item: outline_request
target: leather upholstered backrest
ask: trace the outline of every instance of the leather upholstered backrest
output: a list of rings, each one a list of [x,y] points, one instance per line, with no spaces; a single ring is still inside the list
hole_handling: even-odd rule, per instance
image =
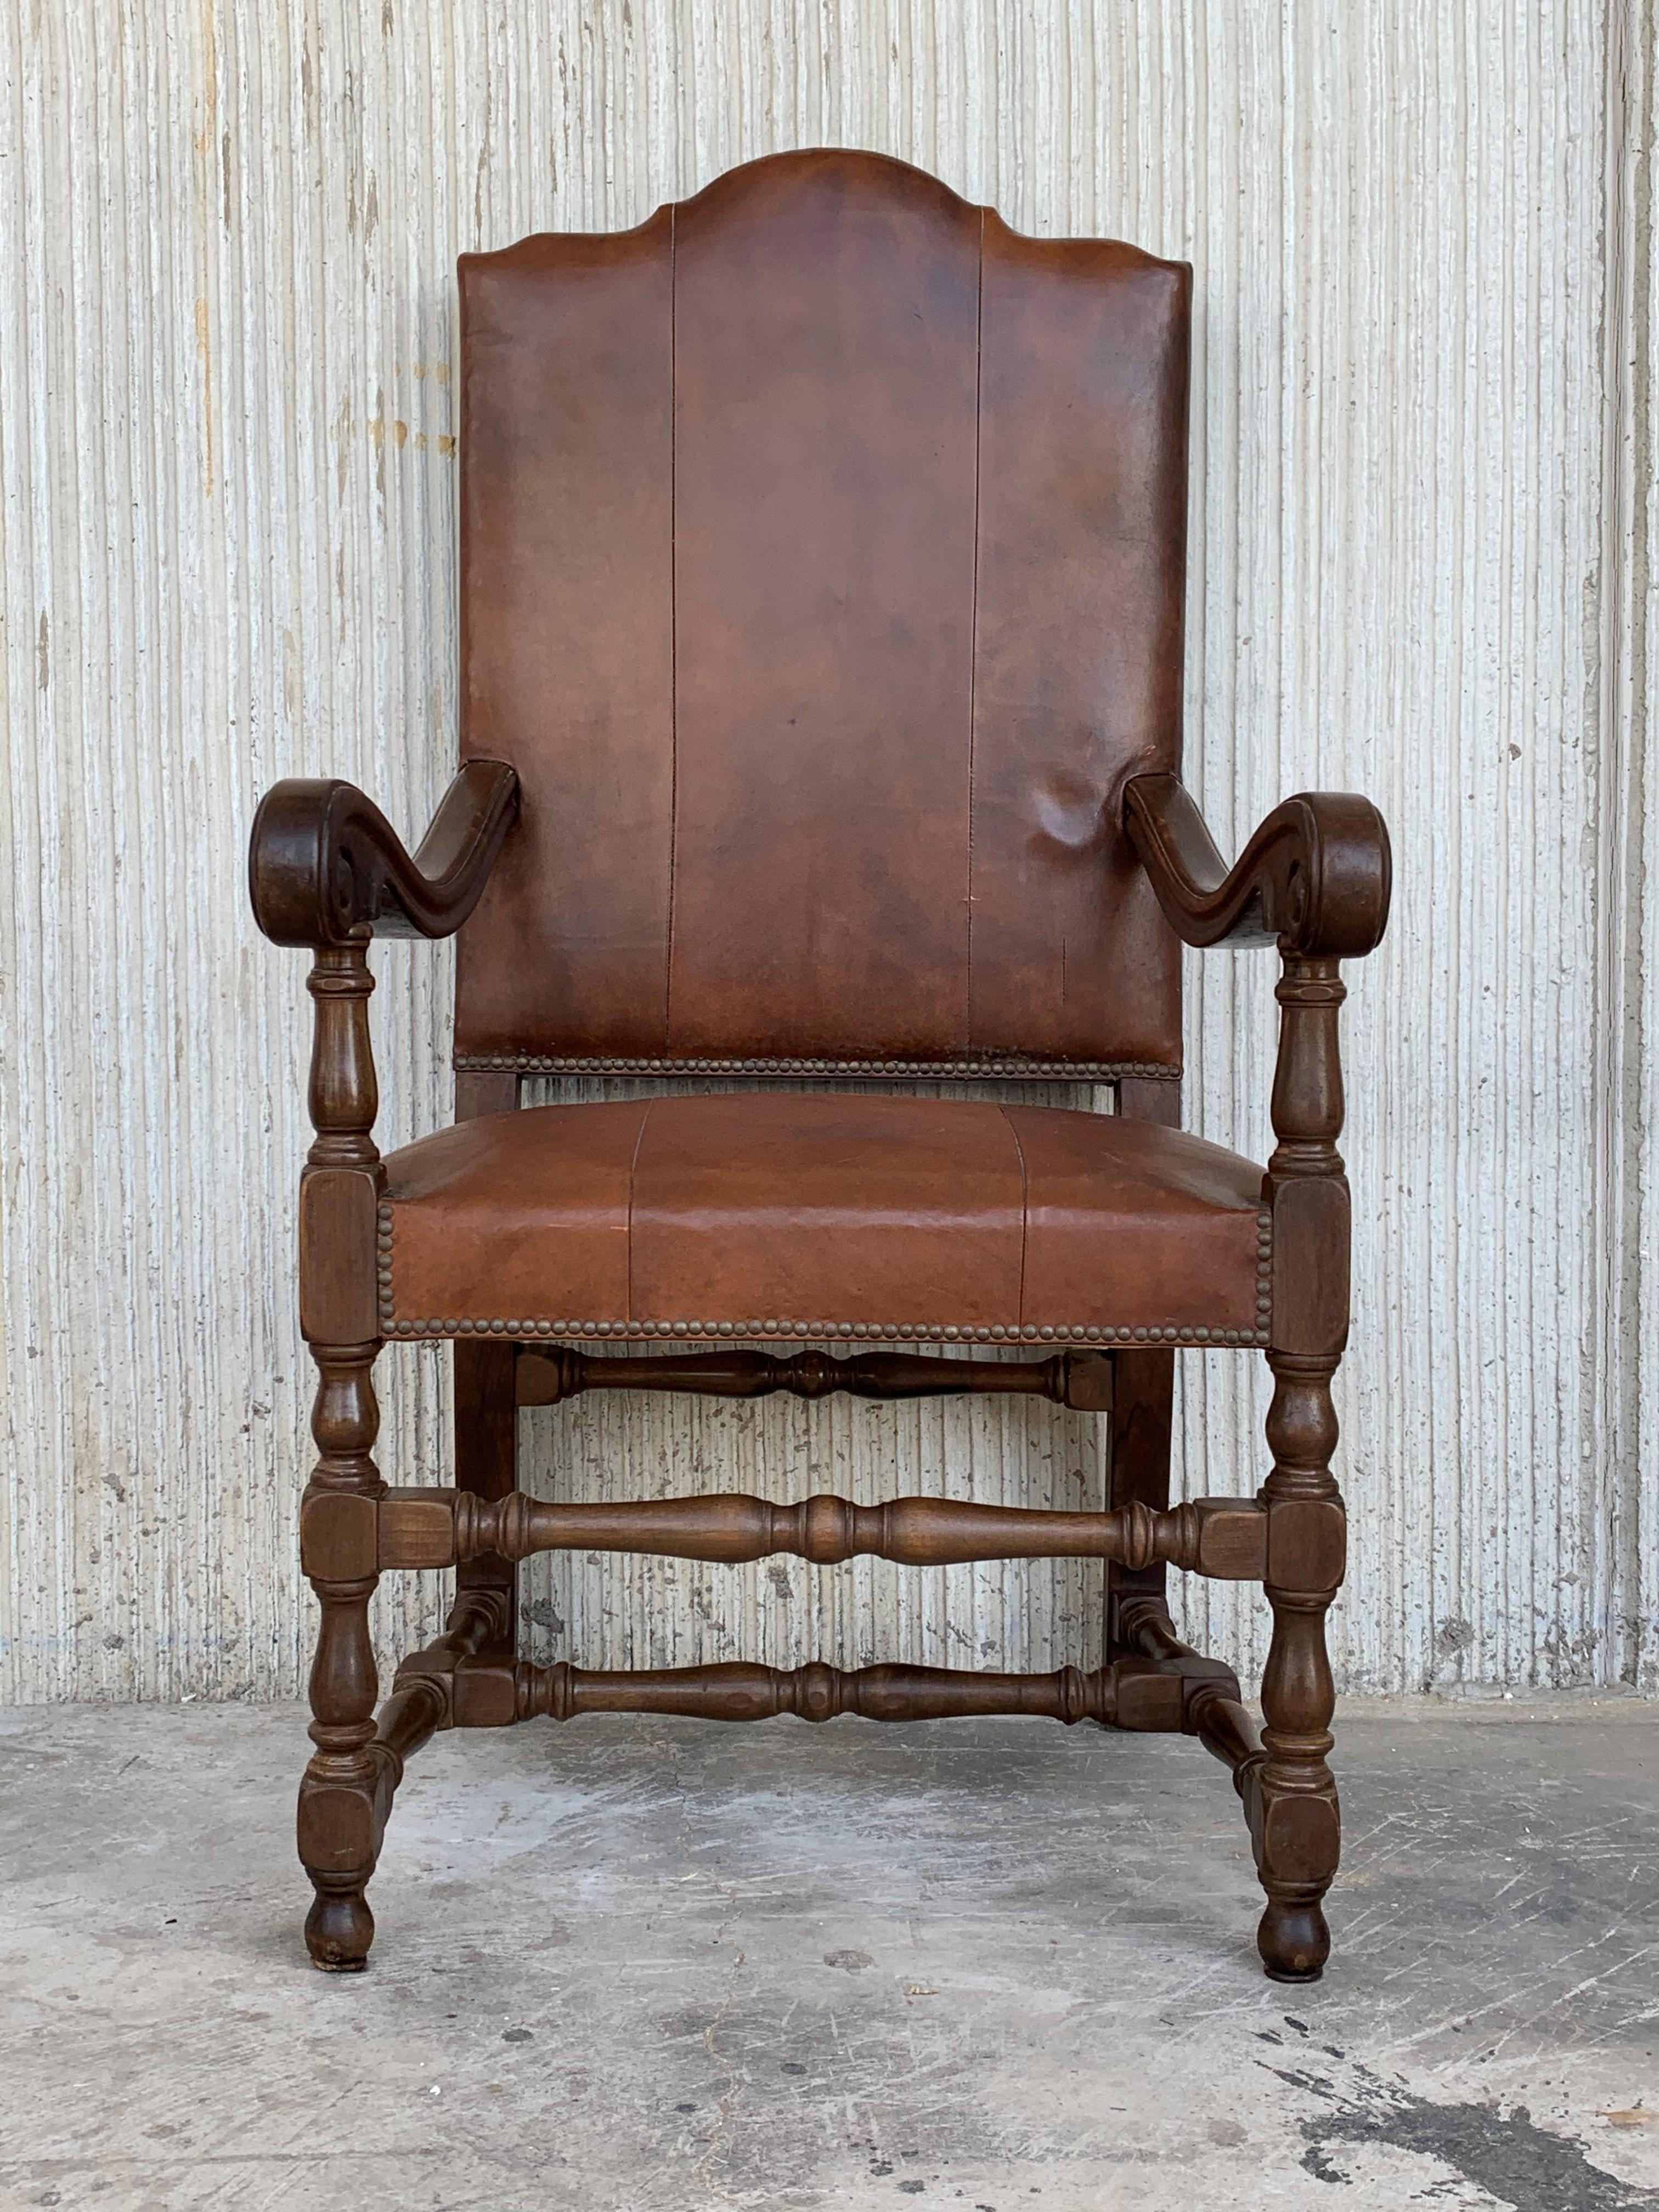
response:
[[[463,1065],[658,1067],[866,1062],[994,1073],[1179,1063],[1179,955],[1119,826],[1122,781],[1179,763],[1189,270],[1114,241],[1029,240],[920,172],[877,155],[824,150],[755,161],[626,234],[544,236],[461,261],[463,751],[516,765],[523,813],[461,943],[456,1054]]]

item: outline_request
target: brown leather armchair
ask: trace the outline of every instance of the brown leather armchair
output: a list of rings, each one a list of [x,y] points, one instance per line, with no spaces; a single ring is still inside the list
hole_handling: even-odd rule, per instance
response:
[[[1015,1712],[1193,1734],[1232,1770],[1268,1899],[1258,1939],[1269,1974],[1316,1978],[1329,1950],[1322,1902],[1339,1854],[1323,1617],[1344,1571],[1330,1383],[1347,1330],[1349,1206],[1340,1155],[1339,964],[1379,941],[1390,892],[1385,828],[1363,798],[1304,795],[1279,807],[1228,870],[1179,781],[1190,270],[1112,241],[1027,240],[920,173],[871,154],[817,151],[753,162],[626,234],[543,236],[462,262],[462,769],[413,860],[368,799],[340,781],[278,784],[253,825],[251,895],[267,935],[313,951],[314,1127],[299,1206],[301,1317],[320,1373],[301,1551],[322,1609],[299,1849],[316,1892],[306,1936],[319,1966],[362,1967],[374,1929],[365,1895],[404,1759],[434,1729],[602,1710],[892,1718]],[[828,1564],[864,1551],[908,1563],[1061,1554],[1108,1561],[1104,1664],[1030,1677],[897,1666],[611,1673],[517,1659],[515,1562],[562,1545],[738,1561],[786,1550]],[[919,1498],[542,1503],[515,1486],[515,1408],[616,1386],[752,1395],[1036,1391],[1112,1420],[1109,1510],[1047,1514]],[[1278,945],[1282,1032],[1266,1170],[1179,1128],[1180,943]],[[367,1018],[372,938],[459,933],[456,1125],[381,1158]],[[1169,1504],[1170,1401],[1176,1347],[1261,1349],[1277,1379],[1259,1497]],[[388,1340],[454,1342],[456,1487],[388,1488],[376,1468],[373,1363]],[[1166,1566],[1264,1583],[1275,1620],[1259,1741],[1231,1670],[1180,1642],[1164,1600]],[[402,1666],[380,1717],[367,1606],[381,1571],[454,1566],[458,1592],[445,1633]],[[907,1081],[1075,1078],[1116,1088],[1115,1115],[903,1095]],[[646,1100],[514,1110],[524,1076],[607,1071],[660,1079]],[[687,1077],[761,1079],[744,1094],[686,1095]],[[848,1094],[792,1087],[823,1074],[867,1079]]]

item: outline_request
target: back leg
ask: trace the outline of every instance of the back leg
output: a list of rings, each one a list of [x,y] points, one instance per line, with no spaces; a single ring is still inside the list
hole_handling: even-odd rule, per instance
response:
[[[1158,1511],[1169,1504],[1174,1358],[1172,1351],[1115,1352],[1109,1504],[1115,1510],[1138,1501]],[[1137,1571],[1110,1563],[1107,1571],[1106,1656],[1109,1660],[1138,1654],[1143,1649],[1135,1632],[1135,1617],[1152,1608],[1167,1619],[1167,1569],[1162,1562]]]
[[[1170,1351],[1137,1350],[1115,1352],[1109,1504],[1115,1510],[1138,1501],[1158,1511],[1169,1505],[1175,1352]],[[1106,1658],[1134,1656],[1142,1649],[1134,1633],[1135,1620],[1153,1610],[1168,1620],[1167,1570],[1162,1563],[1139,1571],[1109,1565],[1107,1584]],[[1134,1078],[1121,1079],[1116,1087],[1116,1109],[1120,1116],[1168,1127],[1181,1126],[1181,1085],[1178,1080]]]
[[[491,1503],[506,1497],[517,1488],[516,1348],[511,1344],[455,1340],[453,1346],[455,1479],[457,1488]],[[499,1592],[504,1599],[508,1650],[483,1655],[511,1662],[516,1656],[517,1566],[493,1553],[463,1563],[456,1569],[457,1593],[477,1589]],[[457,1079],[457,1121],[515,1109],[518,1103],[518,1078],[514,1073],[461,1073]]]

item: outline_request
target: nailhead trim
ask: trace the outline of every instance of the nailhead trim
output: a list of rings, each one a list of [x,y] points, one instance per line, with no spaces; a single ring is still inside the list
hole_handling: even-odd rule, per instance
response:
[[[1182,1068],[1164,1064],[1009,1059],[908,1060],[799,1058],[632,1057],[513,1054],[461,1054],[453,1060],[457,1071],[550,1073],[811,1075],[838,1074],[873,1078],[967,1078],[1109,1081],[1126,1079],[1182,1080]]]
[[[1158,1325],[1026,1325],[1020,1327],[854,1322],[770,1317],[746,1320],[639,1322],[456,1316],[401,1319],[395,1316],[392,1276],[392,1202],[383,1199],[379,1206],[377,1274],[380,1318],[384,1335],[404,1339],[435,1339],[484,1335],[515,1339],[569,1339],[635,1340],[797,1339],[980,1343],[1146,1344],[1260,1347],[1270,1341],[1272,1217],[1265,1207],[1258,1213],[1257,1328],[1254,1331]]]

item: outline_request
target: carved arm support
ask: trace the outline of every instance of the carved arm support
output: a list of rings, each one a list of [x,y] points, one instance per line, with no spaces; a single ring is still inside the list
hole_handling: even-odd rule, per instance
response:
[[[1338,963],[1369,952],[1379,942],[1388,921],[1392,860],[1383,818],[1369,799],[1353,793],[1304,793],[1286,800],[1267,816],[1229,871],[1190,796],[1176,776],[1160,773],[1131,779],[1125,790],[1125,824],[1167,920],[1191,945],[1278,944],[1284,964],[1276,992],[1282,1016],[1271,1108],[1277,1143],[1262,1194],[1273,1212],[1274,1255],[1270,1353],[1334,1361],[1346,1339],[1348,1294],[1348,1195],[1337,1140],[1345,1115],[1336,1018],[1345,994]]]
[[[275,943],[321,948],[345,945],[369,934],[435,939],[453,934],[474,908],[519,807],[517,773],[505,763],[472,760],[453,780],[413,857],[379,811],[357,787],[338,779],[287,779],[274,785],[259,805],[252,832],[249,864],[250,896],[258,927]]]
[[[1231,871],[1225,866],[1194,802],[1176,776],[1161,773],[1131,778],[1125,790],[1125,825],[1168,921],[1185,942],[1195,947],[1278,944],[1284,955],[1338,959],[1364,956],[1379,943],[1387,921],[1391,886],[1391,858],[1385,824],[1371,801],[1354,793],[1304,793],[1285,800],[1264,819]]]
[[[517,773],[505,763],[473,760],[457,774],[412,858],[379,810],[355,787],[339,779],[288,779],[273,785],[257,810],[249,846],[249,888],[256,921],[276,944],[311,947],[314,956],[307,986],[316,1007],[308,1102],[316,1135],[302,1186],[301,1216],[302,1324],[312,1345],[361,1347],[378,1335],[372,1295],[374,1212],[382,1172],[372,1132],[379,1100],[368,1020],[368,1000],[374,988],[366,951],[373,935],[444,937],[457,930],[477,902],[520,805]]]

